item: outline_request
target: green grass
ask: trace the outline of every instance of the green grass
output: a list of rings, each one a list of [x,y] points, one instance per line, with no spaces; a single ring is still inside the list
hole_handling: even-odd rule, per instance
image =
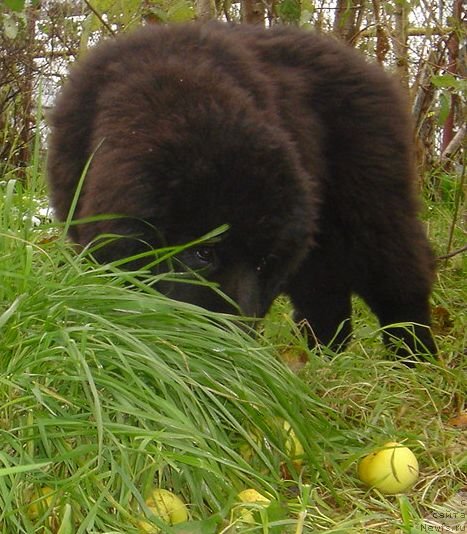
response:
[[[465,410],[466,374],[466,258],[458,256],[441,265],[435,295],[440,361],[420,363],[414,369],[387,359],[373,316],[356,299],[355,340],[346,352],[333,357],[309,350],[291,322],[288,302],[280,299],[266,320],[262,334],[254,339],[231,319],[166,299],[131,275],[93,264],[70,247],[54,225],[34,227],[31,220],[42,192],[35,184],[26,191],[11,181],[0,186],[0,530],[5,533],[139,533],[138,522],[150,514],[145,502],[153,487],[169,488],[189,505],[190,522],[173,529],[152,518],[163,531],[208,534],[225,532],[298,533],[425,532],[429,514],[452,510],[460,525],[463,499],[452,500],[467,483],[467,442],[464,430],[449,421]],[[356,477],[356,463],[375,446],[391,440],[404,441],[417,455],[421,468],[420,480],[407,495],[388,497],[363,487]],[[254,513],[255,524],[240,524],[236,494],[247,487],[268,495],[272,505]],[[451,209],[434,205],[428,217],[429,230],[439,252],[444,253]],[[301,466],[286,454],[287,435],[281,430],[283,418],[290,422],[305,450]],[[296,375],[280,359],[303,359],[307,363]],[[458,224],[453,245],[462,244],[463,230]],[[43,494],[43,488],[51,488],[52,497]]]

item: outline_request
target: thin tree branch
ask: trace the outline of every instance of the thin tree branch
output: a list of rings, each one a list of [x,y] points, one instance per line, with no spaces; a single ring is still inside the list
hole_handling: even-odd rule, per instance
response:
[[[449,259],[457,255],[467,251],[467,245],[464,246],[447,254],[443,255],[437,257],[438,260],[442,260]]]
[[[102,16],[91,4],[88,0],[84,0],[85,5],[91,10],[98,19],[103,26],[107,29],[112,36],[116,36],[116,33],[108,23],[104,20]]]

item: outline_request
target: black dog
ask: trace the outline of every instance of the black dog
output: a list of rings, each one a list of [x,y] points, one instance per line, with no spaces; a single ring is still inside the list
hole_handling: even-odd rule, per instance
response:
[[[409,321],[415,323],[412,333],[399,326],[387,330],[386,339],[400,338],[414,351],[435,352],[435,345],[429,330],[429,300],[435,263],[423,228],[417,218],[411,126],[404,99],[395,83],[377,66],[367,64],[357,52],[331,39],[291,28],[264,29],[218,24],[182,26],[148,27],[100,45],[73,68],[52,114],[48,172],[52,202],[59,219],[65,220],[85,165],[91,161],[73,218],[115,214],[120,217],[70,227],[71,238],[84,246],[104,232],[123,236],[97,252],[99,261],[114,260],[166,244],[180,244],[199,237],[225,223],[230,227],[222,240],[184,251],[179,259],[189,269],[214,282],[237,303],[245,315],[263,316],[278,293],[287,293],[295,306],[297,320],[306,319],[319,342],[338,348],[350,337],[351,293],[361,294],[384,325]],[[175,284],[166,290],[175,298],[220,311],[231,311],[231,306],[213,290],[199,285]]]

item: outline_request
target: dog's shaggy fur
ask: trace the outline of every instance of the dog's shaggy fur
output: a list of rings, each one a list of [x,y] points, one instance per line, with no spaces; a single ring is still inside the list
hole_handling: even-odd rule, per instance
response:
[[[368,64],[358,53],[330,38],[290,28],[263,29],[215,24],[165,27],[148,27],[100,45],[73,68],[52,114],[48,172],[52,202],[59,219],[66,219],[83,169],[92,158],[73,218],[112,214],[124,216],[70,227],[71,238],[84,246],[104,232],[123,236],[97,253],[100,261],[122,258],[147,248],[188,242],[226,223],[231,227],[221,241],[182,252],[180,262],[221,286],[246,315],[262,316],[280,291],[290,295],[298,320],[307,319],[318,341],[340,347],[350,335],[351,293],[361,294],[383,325],[408,321],[429,326],[429,299],[434,269],[433,256],[417,216],[410,120],[398,86],[379,67]],[[217,310],[230,310],[230,305],[212,290],[198,285],[178,284],[165,289],[174,297]],[[402,337],[411,349],[436,350],[428,327],[413,326],[418,342],[403,328],[388,329],[388,336]]]

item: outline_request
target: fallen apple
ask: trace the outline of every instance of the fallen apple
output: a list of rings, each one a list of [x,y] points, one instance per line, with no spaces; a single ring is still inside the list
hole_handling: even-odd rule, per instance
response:
[[[299,469],[303,462],[304,449],[302,444],[299,440],[290,424],[285,419],[283,422],[283,427],[287,434],[287,438],[285,444],[285,450],[286,454],[290,457],[295,467],[295,468]]]
[[[304,449],[295,432],[288,421],[281,418],[276,418],[271,421],[271,425],[275,428],[278,434],[282,434],[284,437],[284,452],[292,461],[296,469],[300,468],[303,462]],[[272,450],[272,446],[268,440],[256,430],[249,432],[251,439],[260,447],[267,449]],[[255,455],[255,451],[250,443],[245,442],[240,447],[240,454],[247,462],[251,463]]]
[[[188,510],[185,504],[178,496],[171,492],[162,488],[158,488],[153,490],[151,494],[146,500],[146,504],[153,514],[161,519],[170,525],[173,525],[187,521],[189,517]],[[153,534],[160,532],[159,528],[145,520],[142,520],[137,524],[142,532]]]
[[[418,478],[419,472],[418,460],[410,449],[396,442],[388,442],[361,460],[358,465],[358,475],[361,481],[367,485],[377,489],[384,494],[393,494],[405,492],[415,483]]]
[[[49,510],[50,510],[51,515],[54,511],[54,507],[56,499],[56,490],[48,486],[44,486],[35,491],[29,496],[30,503],[27,508],[27,514],[30,519],[34,520]]]
[[[241,502],[250,503],[265,503],[270,504],[270,499],[269,499],[254,489],[250,488],[242,491],[238,493],[237,497]]]
[[[246,489],[237,494],[237,498],[241,503],[245,503],[249,504],[256,505],[255,508],[266,507],[271,503],[270,499],[266,497],[254,489],[250,488],[251,489]],[[241,507],[236,511],[236,515],[239,521],[251,524],[255,522],[252,507]]]

